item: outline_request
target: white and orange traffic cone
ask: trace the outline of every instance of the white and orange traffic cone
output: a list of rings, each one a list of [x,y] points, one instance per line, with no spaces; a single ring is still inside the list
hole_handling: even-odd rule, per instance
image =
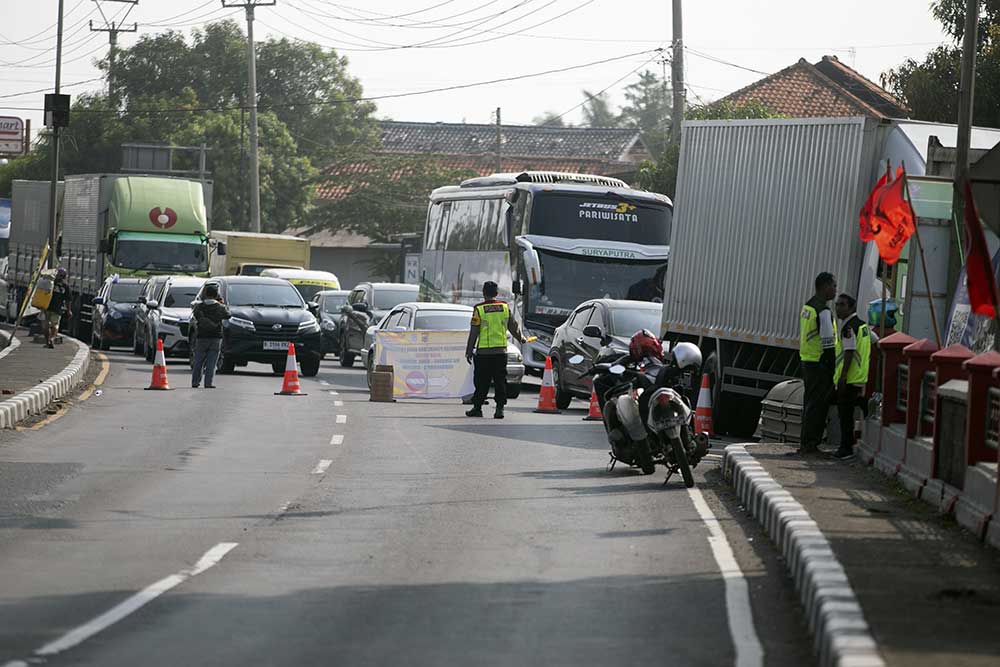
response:
[[[282,388],[281,392],[275,392],[276,395],[304,396],[308,394],[301,392],[294,343],[290,343],[288,349],[288,353]]]
[[[539,397],[537,406],[534,412],[539,413],[561,413],[556,405],[555,390],[551,357],[547,355],[544,370],[542,384],[539,393]]]
[[[151,384],[145,390],[171,390],[168,381],[164,349],[162,339],[157,339],[157,346],[154,361]]]
[[[699,433],[705,433],[710,436],[714,436],[713,423],[713,409],[712,404],[710,382],[708,374],[703,374],[695,414],[695,430]]]
[[[582,419],[585,421],[603,421],[603,416],[598,399],[596,395],[596,390],[592,388],[592,393],[590,399],[588,415]]]

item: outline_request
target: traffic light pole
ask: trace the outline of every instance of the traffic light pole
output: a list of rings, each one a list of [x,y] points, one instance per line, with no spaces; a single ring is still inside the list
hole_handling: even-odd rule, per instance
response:
[[[49,207],[49,243],[50,251],[48,259],[48,268],[53,269],[57,267],[56,249],[57,233],[57,187],[60,157],[59,123],[52,122],[52,142]],[[55,95],[60,95],[64,12],[64,0],[58,0],[58,11],[55,74],[54,91]]]

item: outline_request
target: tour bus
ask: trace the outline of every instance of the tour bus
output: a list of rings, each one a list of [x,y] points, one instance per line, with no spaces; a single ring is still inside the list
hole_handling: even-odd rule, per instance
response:
[[[507,300],[526,335],[538,338],[522,349],[526,371],[541,374],[554,332],[579,303],[594,298],[662,301],[672,219],[672,202],[663,195],[633,189],[619,179],[589,175],[546,172],[527,172],[519,174],[500,174],[469,179],[459,185],[438,188],[431,193],[423,244],[420,279],[422,299],[471,304],[480,301],[483,281],[497,281],[501,299]]]

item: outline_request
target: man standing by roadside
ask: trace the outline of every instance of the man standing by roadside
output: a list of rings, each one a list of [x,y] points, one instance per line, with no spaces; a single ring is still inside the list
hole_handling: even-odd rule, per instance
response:
[[[846,294],[839,294],[835,304],[836,314],[841,323],[839,328],[843,357],[839,361],[836,373],[836,393],[841,439],[838,450],[834,454],[835,458],[845,460],[853,457],[855,440],[854,431],[854,412],[863,393],[868,380],[871,349],[871,337],[868,325],[864,323],[856,313],[856,299]]]
[[[483,417],[482,406],[486,400],[491,383],[494,387],[496,405],[494,419],[503,419],[506,397],[507,331],[511,333],[521,344],[525,342],[515,321],[510,316],[509,306],[505,302],[497,300],[498,288],[496,282],[488,281],[483,284],[483,301],[474,307],[465,357],[470,364],[474,361],[474,379],[475,391],[472,401],[472,408],[465,413],[470,417]]]
[[[203,290],[201,301],[195,305],[192,311],[192,323],[196,328],[195,349],[189,352],[193,355],[192,374],[192,388],[198,388],[204,373],[205,388],[215,388],[214,377],[216,366],[221,349],[223,330],[222,321],[230,318],[230,311],[222,301],[215,283],[207,283]]]
[[[69,305],[69,289],[66,282],[67,272],[65,268],[59,266],[56,270],[53,282],[51,296],[48,306],[42,314],[43,332],[45,336],[47,348],[53,349],[55,338],[58,334],[62,316],[68,320],[72,315]]]
[[[838,342],[836,327],[828,302],[836,296],[837,286],[835,278],[831,273],[822,272],[814,280],[815,294],[803,307],[800,314],[800,356],[804,386],[804,397],[802,419],[802,433],[799,454],[819,453],[819,444],[823,439],[832,394],[836,367]]]

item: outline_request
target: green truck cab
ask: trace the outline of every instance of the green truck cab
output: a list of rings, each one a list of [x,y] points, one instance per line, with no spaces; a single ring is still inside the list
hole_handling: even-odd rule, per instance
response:
[[[146,176],[126,176],[115,179],[107,211],[107,233],[102,242],[107,272],[122,275],[142,276],[168,272],[197,275],[208,275],[210,250],[208,234],[208,221],[204,191],[201,182],[184,179]]]

